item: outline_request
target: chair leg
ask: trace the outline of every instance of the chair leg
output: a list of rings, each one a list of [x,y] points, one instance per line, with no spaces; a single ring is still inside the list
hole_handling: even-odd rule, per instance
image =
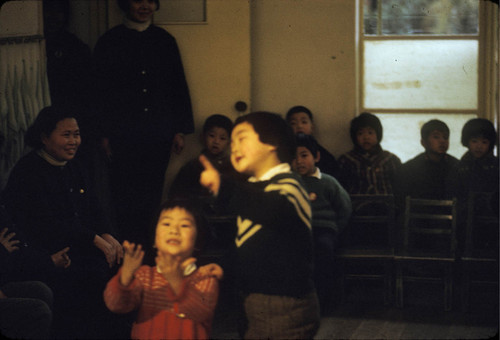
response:
[[[452,278],[453,273],[452,266],[454,264],[445,264],[445,274],[444,301],[444,305],[445,311],[450,311],[452,308],[453,285],[453,276]]]
[[[462,262],[463,264],[463,268],[461,284],[461,304],[462,312],[467,312],[469,308],[470,283],[470,267],[468,262]]]
[[[400,261],[396,261],[396,304],[398,308],[403,308],[404,305],[403,300],[403,293],[404,295],[403,287],[403,283],[402,266]]]
[[[345,296],[346,292],[345,285],[346,280],[345,277],[345,261],[344,259],[340,259],[338,262],[339,264],[338,269],[339,267],[340,286],[340,291],[341,289],[340,296],[340,301],[341,303],[345,301]]]
[[[392,300],[392,282],[393,278],[392,273],[392,266],[391,261],[387,260],[385,263],[385,267],[384,286],[384,305],[390,305]]]

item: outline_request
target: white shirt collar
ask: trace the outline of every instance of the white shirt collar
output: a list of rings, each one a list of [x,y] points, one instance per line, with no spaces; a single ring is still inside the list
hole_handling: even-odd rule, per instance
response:
[[[290,164],[286,163],[282,163],[270,169],[263,175],[259,178],[257,178],[253,176],[248,179],[249,182],[254,182],[265,181],[270,179],[278,174],[291,172]]]
[[[312,175],[311,173],[310,177],[315,177],[319,179],[321,179],[322,175],[322,174],[319,168],[317,167],[316,166],[316,170]]]
[[[135,22],[129,19],[125,16],[124,15],[123,23],[127,28],[135,30],[140,32],[144,31],[151,25],[152,21],[152,20],[142,23]]]

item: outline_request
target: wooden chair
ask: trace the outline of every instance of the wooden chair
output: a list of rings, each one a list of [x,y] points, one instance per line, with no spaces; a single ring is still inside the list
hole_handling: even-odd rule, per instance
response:
[[[362,280],[379,281],[383,283],[383,296],[384,304],[390,304],[392,300],[392,290],[393,284],[392,263],[394,252],[394,236],[395,212],[394,197],[390,195],[351,195],[352,207],[352,213],[349,225],[343,233],[336,255],[339,270],[341,297],[345,297],[346,280]]]
[[[409,282],[438,282],[444,284],[444,310],[449,311],[452,307],[453,281],[453,269],[455,262],[456,240],[456,199],[448,200],[415,199],[408,196],[406,200],[402,236],[394,258],[396,270],[396,303],[401,309],[404,305],[404,283]]]
[[[493,193],[471,192],[468,197],[467,206],[467,212],[465,230],[465,240],[464,251],[461,257],[462,272],[461,287],[461,299],[462,309],[465,313],[469,308],[470,302],[471,285],[482,287],[489,286],[495,287],[498,292],[499,266],[498,268],[499,248],[499,220],[498,211],[494,211],[492,204],[493,195],[498,195],[498,193]]]

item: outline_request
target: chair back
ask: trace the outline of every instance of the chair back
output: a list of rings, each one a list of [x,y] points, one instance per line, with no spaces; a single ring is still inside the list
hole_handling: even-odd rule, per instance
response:
[[[351,195],[352,211],[349,226],[346,228],[343,239],[344,245],[350,247],[367,247],[394,248],[394,242],[395,208],[393,195]]]
[[[438,256],[455,257],[456,245],[456,206],[457,202],[455,198],[451,200],[417,199],[407,196],[405,203],[405,208],[403,228],[403,238],[400,251],[408,253],[416,252],[427,253],[432,256]]]

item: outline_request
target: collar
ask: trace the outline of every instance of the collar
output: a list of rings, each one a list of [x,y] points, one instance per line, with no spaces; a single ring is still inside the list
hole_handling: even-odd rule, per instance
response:
[[[316,171],[308,177],[315,177],[319,179],[321,179],[322,175],[322,174],[319,168],[317,167],[316,166]]]
[[[125,16],[123,20],[123,23],[127,28],[141,32],[145,31],[152,23],[152,20],[142,23],[135,22],[129,19]]]
[[[286,163],[282,163],[270,169],[263,175],[259,178],[257,178],[253,176],[248,179],[249,182],[256,182],[269,180],[273,177],[279,174],[291,172],[290,164]]]
[[[61,167],[66,165],[67,163],[67,161],[60,161],[56,159],[49,154],[43,149],[39,149],[36,153],[50,164],[54,166],[59,166]]]

